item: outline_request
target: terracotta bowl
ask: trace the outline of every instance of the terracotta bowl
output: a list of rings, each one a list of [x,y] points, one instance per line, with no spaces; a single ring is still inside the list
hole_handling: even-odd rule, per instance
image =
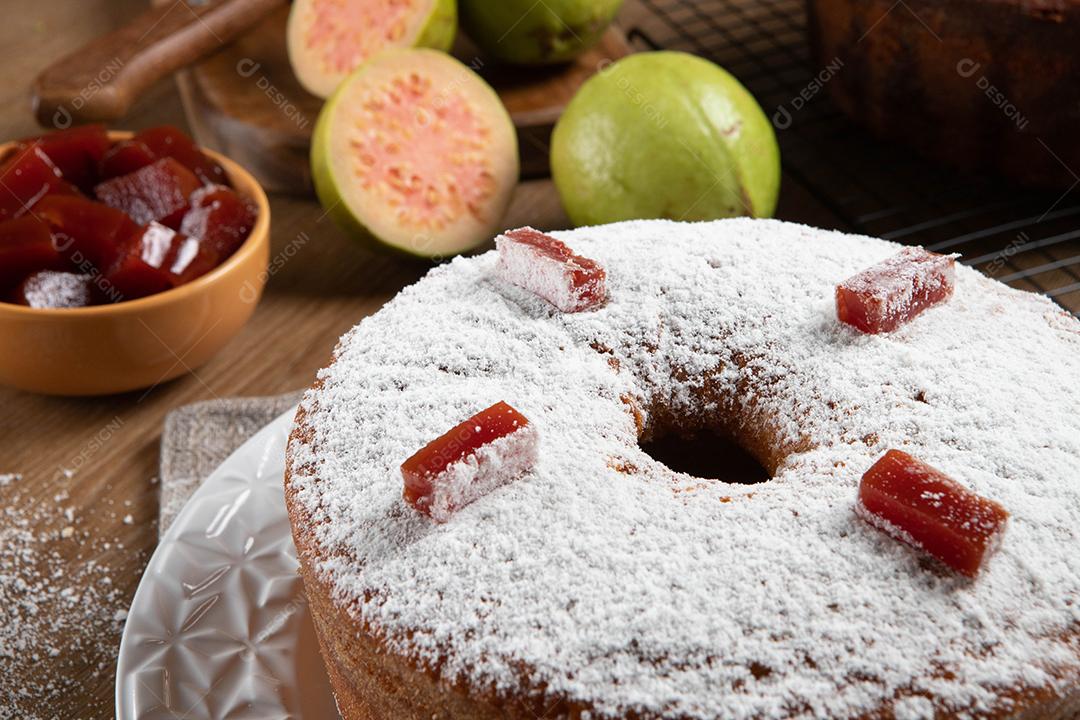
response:
[[[259,215],[247,240],[226,262],[191,283],[155,295],[115,304],[71,309],[35,309],[0,301],[0,383],[25,390],[53,395],[103,395],[149,387],[190,372],[219,351],[247,322],[261,297],[269,259],[270,213],[267,196],[252,175],[226,157],[212,151],[204,150],[224,167],[234,188],[257,205]],[[127,139],[132,133],[110,132],[113,141]],[[0,145],[0,158],[10,152],[12,143]]]

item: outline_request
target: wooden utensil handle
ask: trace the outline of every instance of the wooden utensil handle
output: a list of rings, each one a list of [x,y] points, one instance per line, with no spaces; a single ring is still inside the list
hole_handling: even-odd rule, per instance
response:
[[[161,78],[204,57],[256,24],[286,0],[217,0],[199,5],[190,5],[184,0],[177,0],[152,8],[135,18],[127,25],[96,39],[48,68],[37,78],[33,92],[36,117],[43,126],[62,128],[77,122],[116,120],[124,116],[139,94]]]

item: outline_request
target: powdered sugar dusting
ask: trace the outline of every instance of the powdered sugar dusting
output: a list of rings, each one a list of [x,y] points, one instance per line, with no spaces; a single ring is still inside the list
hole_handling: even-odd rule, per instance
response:
[[[916,696],[905,698],[898,702],[895,709],[895,716],[896,720],[934,720],[935,714],[933,704],[928,698]]]
[[[322,573],[391,646],[424,661],[449,680],[465,675],[475,684],[513,694],[535,691],[588,704],[596,717],[757,718],[858,716],[895,699],[897,717],[929,717],[934,709],[989,713],[1006,686],[1060,684],[1058,668],[1076,673],[1080,659],[1058,636],[1080,629],[1080,398],[1080,325],[1046,299],[1008,289],[967,268],[957,268],[955,297],[888,335],[865,336],[836,322],[833,295],[837,282],[898,252],[896,244],[783,223],[740,219],[710,223],[633,222],[556,234],[607,270],[608,304],[592,313],[562,314],[532,294],[497,280],[494,252],[440,266],[342,339],[336,360],[303,402],[314,432],[310,443],[290,443],[291,487],[316,524]],[[888,447],[902,448],[1006,507],[1013,516],[1002,549],[975,583],[924,566],[919,554],[862,522],[853,511],[859,478]],[[444,525],[434,525],[402,505],[399,464],[429,438],[500,399],[525,413],[541,438],[538,461],[531,472],[460,510]],[[701,481],[671,472],[641,451],[627,397],[656,423],[665,408],[696,422],[725,420],[744,438],[766,430],[774,440],[775,479],[752,487]]]
[[[49,720],[54,718],[83,717],[101,709],[75,704],[86,687],[111,680],[120,632],[126,617],[127,595],[113,584],[110,568],[97,560],[110,543],[88,534],[76,509],[70,505],[66,491],[44,499],[31,497],[20,490],[21,475],[0,473],[0,488],[4,488],[4,506],[0,513],[0,719]]]
[[[855,512],[864,520],[888,535],[917,549],[924,550],[923,546],[915,538],[902,528],[894,524],[883,517],[872,512],[860,502],[856,502]]]
[[[93,281],[91,277],[85,275],[45,270],[35,273],[25,280],[21,288],[22,295],[29,306],[39,308],[51,308],[82,307],[92,304],[92,293]]]

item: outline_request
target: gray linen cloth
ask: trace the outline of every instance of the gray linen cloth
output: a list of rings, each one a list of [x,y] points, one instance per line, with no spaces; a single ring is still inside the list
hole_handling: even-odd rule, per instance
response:
[[[294,392],[272,397],[234,398],[205,401],[181,407],[167,414],[161,440],[160,469],[160,508],[159,537],[164,534],[195,489],[235,450],[259,430],[299,401],[301,392]]]

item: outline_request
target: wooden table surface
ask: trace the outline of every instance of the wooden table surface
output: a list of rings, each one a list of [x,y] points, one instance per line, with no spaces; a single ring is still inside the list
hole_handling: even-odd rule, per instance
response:
[[[325,218],[315,200],[272,197],[273,253],[289,257],[269,282],[265,296],[250,323],[217,357],[184,377],[144,392],[94,399],[45,398],[0,387],[0,473],[19,473],[23,479],[0,488],[0,506],[14,509],[41,534],[40,555],[51,555],[50,566],[76,578],[91,559],[110,577],[114,593],[101,612],[111,613],[127,607],[156,540],[158,448],[164,416],[185,403],[221,397],[267,395],[305,387],[328,358],[336,339],[362,317],[373,312],[402,287],[418,279],[428,269],[424,264],[376,255],[355,246]],[[57,717],[104,718],[113,716],[113,677],[120,622],[63,622],[64,607],[49,607],[35,621],[43,628],[57,627],[73,636],[52,638],[65,649],[56,657],[31,661],[33,648],[13,659],[0,655],[0,717]],[[119,24],[146,6],[144,0],[7,0],[0,38],[4,59],[0,72],[0,140],[36,133],[29,101],[29,87],[36,74],[58,56]],[[521,185],[505,224],[557,228],[567,223],[549,181],[536,181]],[[165,122],[184,126],[185,121],[174,83],[170,79],[153,88],[119,127],[137,129]],[[778,216],[833,227],[837,222],[792,180],[786,179]],[[294,254],[282,252],[302,233],[308,238]],[[63,691],[37,692],[50,682]],[[14,698],[21,687],[29,697]],[[637,12],[631,3],[623,12]]]

